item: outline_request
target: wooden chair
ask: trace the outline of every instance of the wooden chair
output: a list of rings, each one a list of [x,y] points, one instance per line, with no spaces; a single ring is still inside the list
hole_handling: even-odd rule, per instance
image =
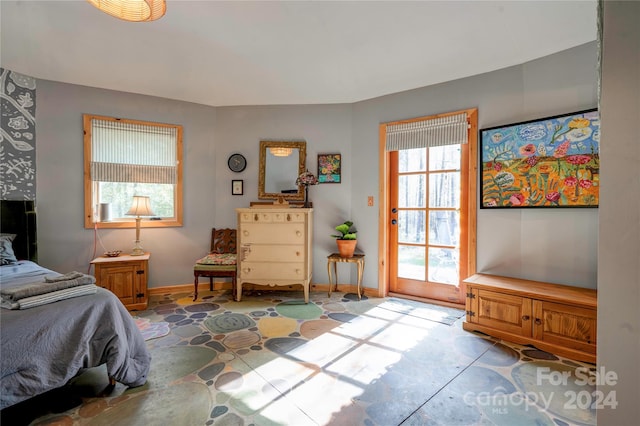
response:
[[[220,229],[212,228],[210,251],[208,255],[198,260],[194,266],[194,302],[197,298],[198,292],[199,277],[209,277],[211,292],[213,289],[213,277],[230,277],[232,281],[232,294],[235,301],[236,295],[236,240],[236,229]]]

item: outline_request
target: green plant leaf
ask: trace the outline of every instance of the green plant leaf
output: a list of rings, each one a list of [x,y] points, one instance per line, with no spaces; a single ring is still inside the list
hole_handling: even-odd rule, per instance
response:
[[[350,227],[351,226],[346,224],[348,223],[344,223],[342,224],[337,226],[335,229],[343,235],[348,233]]]

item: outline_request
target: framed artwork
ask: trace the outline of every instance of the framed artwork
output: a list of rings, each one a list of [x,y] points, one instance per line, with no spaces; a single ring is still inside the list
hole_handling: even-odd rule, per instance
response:
[[[318,183],[341,183],[341,154],[318,154],[317,162],[318,166]]]
[[[232,180],[232,195],[243,195],[243,180]]]
[[[579,207],[597,207],[599,202],[599,158],[600,124],[599,114],[596,108],[569,114],[550,117],[480,130],[481,147],[480,152],[481,208]]]

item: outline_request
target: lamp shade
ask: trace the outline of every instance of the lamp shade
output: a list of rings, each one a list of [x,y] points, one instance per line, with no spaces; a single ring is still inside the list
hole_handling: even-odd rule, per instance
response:
[[[132,205],[125,215],[144,216],[155,216],[151,208],[150,201],[150,197],[146,196],[134,196]]]
[[[102,11],[112,16],[126,21],[137,22],[154,21],[164,16],[166,9],[166,5],[165,0],[86,0],[90,3]]]

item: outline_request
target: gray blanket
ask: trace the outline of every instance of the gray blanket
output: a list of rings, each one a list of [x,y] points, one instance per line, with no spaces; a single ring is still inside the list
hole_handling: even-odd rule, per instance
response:
[[[96,280],[93,276],[82,274],[74,278],[68,278],[63,280],[57,279],[54,281],[45,282],[43,281],[18,285],[7,288],[1,288],[0,293],[3,302],[11,303],[16,302],[22,299],[35,296],[84,285],[95,284]]]
[[[106,364],[108,374],[119,382],[132,387],[139,386],[146,382],[151,359],[143,338],[130,314],[114,294],[98,287],[95,294],[63,300],[25,310],[0,310],[0,409],[66,384],[69,380],[87,368]],[[28,261],[26,274],[21,274],[14,269],[8,269],[3,273],[4,268],[12,268],[16,265],[0,266],[0,283],[3,288],[17,283],[34,282],[38,274],[38,266]],[[40,268],[45,275],[56,274],[48,269]]]
[[[15,302],[11,302],[3,300],[0,303],[0,307],[7,309],[27,309],[42,305],[56,302],[61,300],[93,294],[97,293],[97,287],[93,284],[88,284],[45,293],[20,299]]]

